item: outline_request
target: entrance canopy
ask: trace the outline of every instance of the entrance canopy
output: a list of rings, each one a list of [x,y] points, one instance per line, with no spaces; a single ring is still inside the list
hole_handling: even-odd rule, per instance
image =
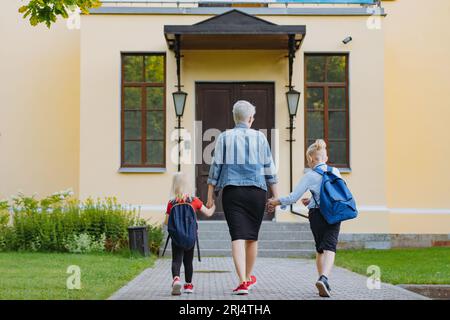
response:
[[[178,45],[183,50],[212,50],[217,49],[221,50],[244,49],[285,50],[292,46],[297,50],[300,46],[303,39],[306,33],[306,27],[303,25],[278,25],[238,10],[232,10],[225,13],[208,19],[192,25],[168,25],[164,26],[164,32],[169,48],[173,50]]]

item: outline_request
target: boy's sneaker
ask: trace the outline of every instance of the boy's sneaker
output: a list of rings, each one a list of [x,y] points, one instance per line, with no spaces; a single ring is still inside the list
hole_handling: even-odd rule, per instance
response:
[[[324,297],[330,297],[331,295],[331,289],[328,282],[328,278],[327,277],[322,275],[322,277],[321,275],[316,283],[316,286],[319,292],[319,296]]]
[[[242,282],[237,288],[233,290],[233,294],[238,295],[244,295],[248,294],[249,291],[247,286],[246,282]]]
[[[257,281],[256,277],[252,275],[250,278],[251,280],[246,282],[246,284],[249,290],[254,287],[257,283]]]
[[[184,291],[185,293],[189,293],[189,294],[194,292],[194,287],[192,283],[187,283],[185,284],[184,285]]]
[[[172,288],[172,295],[181,295],[181,291],[182,285],[179,277],[177,276],[173,279]]]

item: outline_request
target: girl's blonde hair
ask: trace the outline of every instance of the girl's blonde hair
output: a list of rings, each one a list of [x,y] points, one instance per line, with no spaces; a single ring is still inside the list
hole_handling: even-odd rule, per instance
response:
[[[314,143],[309,146],[306,152],[306,157],[309,165],[311,166],[311,164],[315,161],[323,161],[327,156],[326,144],[324,140],[320,139],[317,139]]]
[[[189,182],[185,173],[181,172],[178,172],[173,175],[171,193],[171,197],[180,198],[184,198],[185,196],[189,196],[191,193]]]

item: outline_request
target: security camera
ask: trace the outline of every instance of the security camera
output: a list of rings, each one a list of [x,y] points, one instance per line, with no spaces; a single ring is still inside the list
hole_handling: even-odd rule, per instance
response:
[[[350,36],[348,37],[346,37],[342,42],[345,44],[347,44],[352,41],[352,37]]]

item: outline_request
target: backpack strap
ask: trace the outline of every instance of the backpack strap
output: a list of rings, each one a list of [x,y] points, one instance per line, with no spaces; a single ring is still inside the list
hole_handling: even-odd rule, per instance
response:
[[[200,249],[199,243],[198,232],[197,233],[196,240],[198,255],[198,261],[201,262],[201,258]]]
[[[311,190],[309,190],[311,193],[313,199],[315,203],[315,208],[320,208],[320,206],[319,206],[317,201],[314,195],[314,192]]]
[[[170,239],[170,235],[168,235],[166,241],[162,255],[162,257],[163,257],[165,253]]]
[[[313,169],[313,171],[321,175],[325,174],[323,173],[325,172],[321,169],[317,167]]]

